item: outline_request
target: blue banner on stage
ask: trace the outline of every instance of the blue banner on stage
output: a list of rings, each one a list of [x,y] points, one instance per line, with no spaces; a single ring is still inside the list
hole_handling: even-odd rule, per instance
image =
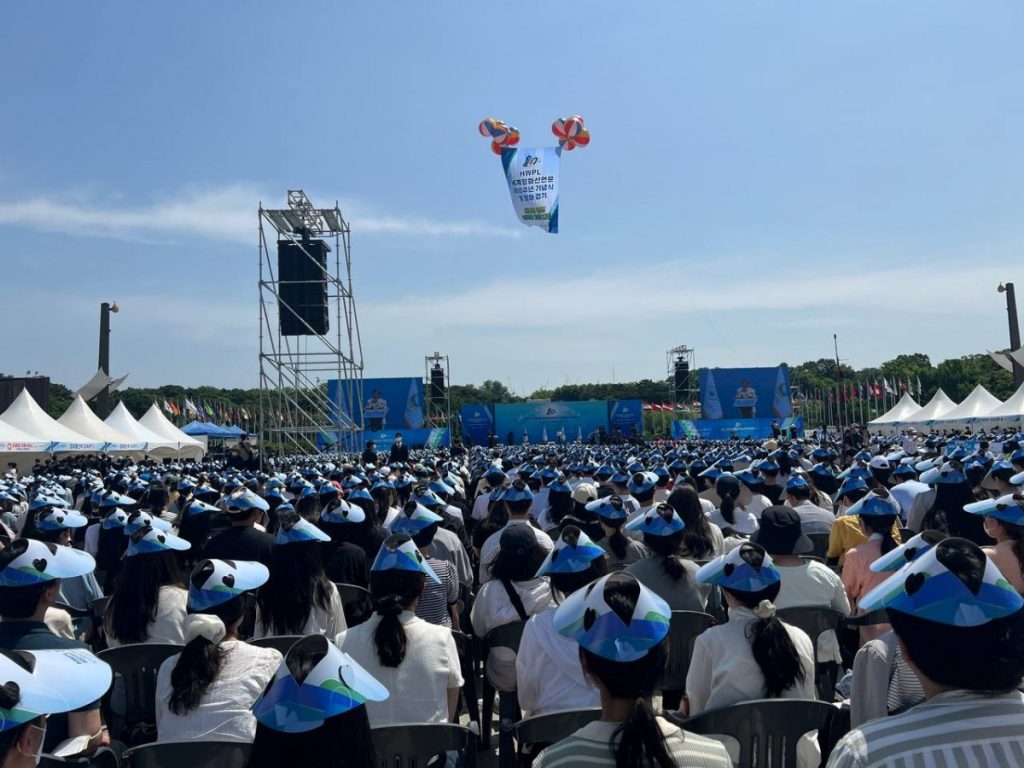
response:
[[[775,368],[701,369],[700,374],[702,420],[770,419],[784,419],[792,416],[792,406],[788,367],[782,366]]]
[[[494,433],[495,427],[494,406],[482,404],[462,405],[460,412],[462,432],[464,439],[474,445],[487,445],[491,434]]]
[[[416,430],[424,427],[425,419],[423,407],[423,382],[421,378],[411,377],[396,378],[368,378],[362,380],[362,399],[353,406],[349,401],[351,391],[338,380],[328,380],[328,398],[341,414],[355,414],[357,424],[361,415],[364,429],[368,432]]]
[[[791,435],[791,428],[795,426],[798,436],[803,435],[803,419],[799,417],[782,419],[764,418],[748,419],[678,420],[673,422],[672,431],[673,439],[693,439],[722,440],[751,438],[766,439],[773,436],[772,423],[776,422],[783,435],[787,436]]]
[[[496,433],[499,442],[509,442],[509,435],[515,445],[527,441],[531,443],[583,440],[591,439],[592,434],[603,428],[608,431],[608,401],[573,401],[569,402],[506,403],[495,405]]]
[[[403,442],[410,447],[424,446],[430,448],[448,447],[451,443],[449,429],[434,428],[436,429],[412,429],[398,430],[403,436]],[[366,431],[356,436],[356,447],[359,451],[364,449],[368,441],[373,440],[377,451],[382,452],[389,452],[394,442],[396,431],[386,430],[377,432]],[[338,438],[336,433],[332,435],[321,433],[317,435],[317,445],[321,450],[329,449],[336,444]]]
[[[613,433],[617,427],[626,438],[642,435],[643,429],[643,419],[642,400],[616,400],[608,402],[608,427]]]

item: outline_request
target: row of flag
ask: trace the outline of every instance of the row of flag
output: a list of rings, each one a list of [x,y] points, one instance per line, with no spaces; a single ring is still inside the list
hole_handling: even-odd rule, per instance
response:
[[[190,398],[186,397],[179,400],[164,398],[161,408],[166,414],[175,418],[204,421],[210,420],[235,424],[240,424],[255,418],[243,407],[227,403],[202,401],[198,404],[194,403]]]
[[[649,403],[645,402],[642,406],[644,412],[670,412],[687,410],[688,406],[683,403],[674,404],[664,403]],[[695,402],[692,406],[699,408],[701,403]]]
[[[888,396],[894,397],[907,393],[920,400],[922,396],[922,386],[919,376],[914,382],[908,377],[895,377],[878,380],[866,380],[862,382],[849,382],[841,383],[838,389],[838,397],[840,401],[883,399]],[[835,388],[831,387],[827,389],[800,390],[795,397],[799,401],[820,401],[826,399],[831,402],[837,397]]]

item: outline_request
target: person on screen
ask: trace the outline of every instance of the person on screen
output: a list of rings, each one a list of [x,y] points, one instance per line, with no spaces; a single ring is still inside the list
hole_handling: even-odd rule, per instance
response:
[[[364,408],[367,419],[367,428],[372,431],[381,431],[384,427],[384,423],[388,410],[388,403],[383,397],[380,389],[374,389]]]
[[[734,400],[739,401],[756,401],[758,396],[756,391],[750,384],[749,379],[742,379],[739,387],[736,392]],[[756,404],[750,404],[748,405],[739,405],[738,408],[741,418],[753,418],[755,413]]]

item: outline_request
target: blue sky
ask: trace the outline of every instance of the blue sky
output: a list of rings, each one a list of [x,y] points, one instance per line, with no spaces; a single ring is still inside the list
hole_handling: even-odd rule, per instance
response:
[[[355,286],[367,376],[417,374],[435,349],[450,354],[454,382],[499,378],[523,394],[546,384],[664,376],[666,348],[685,343],[696,348],[698,365],[768,365],[829,356],[836,331],[844,358],[859,368],[914,350],[941,358],[1006,347],[1005,311],[996,283],[1018,278],[1024,244],[1024,60],[1020,47],[1024,9],[1018,2],[660,2],[623,4],[255,2],[23,3],[8,8],[0,36],[0,243],[0,296],[8,323],[0,339],[0,371],[38,370],[74,387],[94,372],[98,302],[116,299],[112,368],[135,384],[257,386],[257,204],[283,206],[287,188],[302,187],[321,206],[338,199],[351,222]],[[499,166],[475,125],[489,115],[518,126],[525,146],[551,144],[550,121],[574,112],[585,116],[593,142],[562,159],[560,234],[548,235],[516,222]]]

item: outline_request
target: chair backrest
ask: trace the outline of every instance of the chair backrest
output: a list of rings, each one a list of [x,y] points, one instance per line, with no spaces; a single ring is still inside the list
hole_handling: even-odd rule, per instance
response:
[[[162,663],[168,658],[182,651],[183,646],[167,644],[131,644],[101,651],[98,656],[110,665],[114,674],[114,682],[102,700],[103,713],[112,738],[119,739],[125,727],[140,722],[155,723],[155,703],[157,674]]]
[[[287,635],[283,636],[271,636],[248,641],[250,645],[263,648],[272,648],[278,650],[282,655],[286,655],[293,645],[303,637],[299,635]]]
[[[525,718],[513,726],[513,736],[519,744],[534,744],[531,754],[538,754],[541,749],[556,743],[571,735],[580,728],[600,718],[601,708],[559,711]]]
[[[117,753],[108,747],[101,747],[88,757],[74,758],[61,758],[48,755],[42,755],[39,764],[39,768],[119,768],[120,764]]]
[[[93,600],[90,604],[90,608],[93,616],[98,620],[98,624],[102,625],[103,618],[105,615],[111,599],[110,595]]]
[[[195,741],[162,742],[136,747],[124,753],[125,764],[130,768],[245,768],[249,761],[252,745],[244,742],[218,741]]]
[[[707,613],[695,611],[672,611],[670,623],[668,664],[662,682],[661,689],[669,691],[684,690],[696,638],[707,629],[717,623],[714,617]]]
[[[473,731],[463,726],[451,724],[399,724],[371,730],[373,743],[377,756],[377,765],[381,768],[424,768],[435,756],[450,751],[458,751],[463,755],[459,764],[464,768],[475,768],[476,746],[476,737]]]
[[[666,713],[666,717],[687,730],[701,735],[724,734],[731,736],[739,742],[740,751],[739,768],[781,768],[797,765],[797,742],[806,732],[827,729],[837,710],[824,702],[798,699],[761,699],[708,711],[684,720],[671,713]]]
[[[356,585],[345,583],[336,582],[335,585],[338,590],[345,614],[347,624],[350,628],[364,622],[372,615],[373,607],[373,601],[371,593],[366,588]]]
[[[810,533],[806,534],[813,544],[813,549],[808,554],[817,558],[825,559],[827,553],[830,534],[826,533]]]
[[[484,638],[484,643],[485,651],[495,648],[508,648],[517,653],[526,622],[518,621],[501,625],[489,631]]]
[[[802,630],[807,633],[816,649],[818,642],[819,636],[829,630],[837,630],[845,618],[842,613],[832,608],[821,606],[798,606],[798,607],[778,608],[776,616],[781,620]]]

